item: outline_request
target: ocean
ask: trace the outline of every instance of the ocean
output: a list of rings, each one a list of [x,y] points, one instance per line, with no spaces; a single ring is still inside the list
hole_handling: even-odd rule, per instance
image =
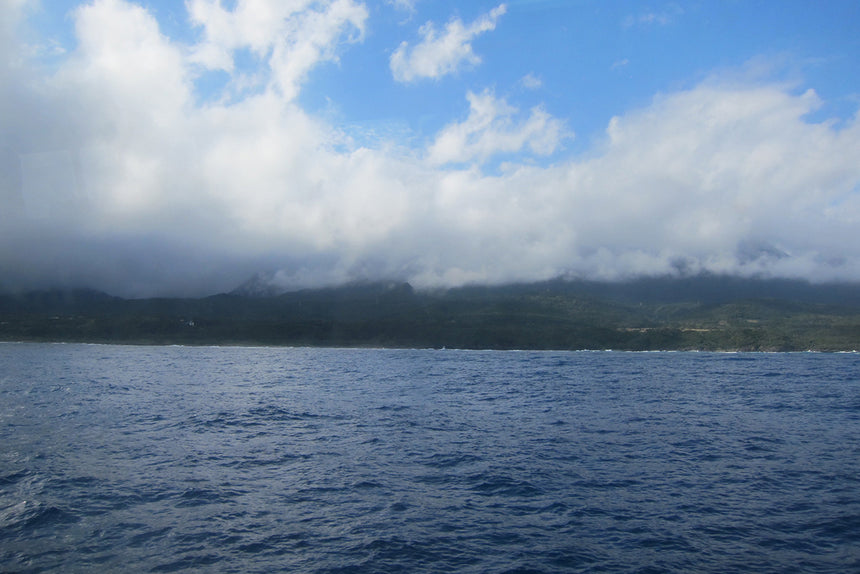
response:
[[[610,573],[707,572],[860,573],[860,354],[635,353],[130,346],[0,343],[0,572],[301,572],[324,573],[460,572],[483,573],[599,572]]]

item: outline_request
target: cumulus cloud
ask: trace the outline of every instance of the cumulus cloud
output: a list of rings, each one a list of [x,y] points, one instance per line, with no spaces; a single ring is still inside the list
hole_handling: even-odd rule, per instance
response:
[[[368,12],[365,6],[352,0],[330,0],[322,2],[307,0],[284,2],[273,0],[239,0],[232,11],[223,7],[220,0],[189,0],[187,6],[192,22],[203,29],[204,41],[196,45],[191,52],[191,60],[207,69],[214,69],[232,72],[235,66],[234,53],[241,49],[248,49],[259,58],[267,58],[271,73],[270,82],[289,99],[295,97],[306,74],[320,62],[336,59],[337,40],[344,37],[350,42],[359,41],[363,35]]]
[[[294,98],[310,65],[328,60],[360,30],[360,5],[344,1],[308,4],[304,11],[283,12],[260,63],[273,82],[235,101],[196,102],[193,85],[201,66],[229,66],[226,60],[203,58],[207,45],[250,46],[256,39],[226,40],[239,32],[206,32],[198,45],[183,45],[166,37],[147,10],[125,0],[97,0],[74,12],[78,46],[50,73],[23,65],[6,31],[0,70],[0,287],[28,287],[60,284],[97,287],[120,295],[205,294],[232,289],[258,271],[271,271],[284,286],[309,286],[365,278],[404,279],[420,286],[544,279],[560,275],[618,278],[632,275],[708,271],[826,279],[860,279],[860,118],[838,124],[809,118],[822,105],[817,93],[761,82],[708,80],[690,89],[660,95],[643,108],[622,114],[609,121],[603,139],[585,153],[544,166],[511,157],[503,170],[484,170],[489,159],[520,151],[529,155],[554,154],[567,134],[564,123],[539,107],[521,112],[489,90],[468,94],[468,117],[445,125],[426,146],[407,153],[351,145],[337,127],[303,110]],[[277,42],[287,51],[303,46],[304,64],[278,79]],[[239,18],[242,2],[226,18]]]
[[[649,272],[669,271],[671,262],[682,262],[687,269],[749,273],[770,273],[812,277],[857,276],[857,250],[846,241],[860,214],[852,208],[837,212],[834,205],[856,205],[860,169],[852,164],[857,153],[853,148],[860,133],[856,117],[849,127],[838,131],[828,124],[807,123],[803,118],[820,104],[813,90],[794,96],[778,86],[728,86],[706,83],[694,89],[657,98],[649,108],[610,121],[604,152],[591,161],[572,164],[565,170],[569,186],[581,191],[571,196],[572,206],[591,215],[577,226],[582,235],[599,238],[599,247],[614,253],[637,251],[654,260],[646,268]],[[756,258],[743,248],[752,242],[789,255],[781,258],[768,257],[766,248]],[[641,248],[635,248],[636,238],[648,238]],[[608,197],[615,207],[602,203]]]
[[[433,164],[483,162],[496,154],[518,152],[527,147],[535,155],[550,155],[557,149],[562,139],[569,136],[562,122],[552,117],[542,108],[534,108],[527,119],[517,124],[513,119],[518,110],[499,99],[488,89],[479,95],[470,92],[466,95],[470,105],[470,112],[466,121],[451,124],[442,129],[428,150],[428,160]]]
[[[506,11],[506,6],[501,4],[466,27],[460,19],[454,19],[449,22],[442,33],[437,32],[435,25],[431,22],[424,24],[419,31],[422,37],[421,42],[411,48],[404,40],[390,57],[390,68],[395,79],[400,82],[412,82],[419,79],[428,78],[435,79],[455,72],[466,66],[474,66],[481,62],[480,57],[474,53],[471,43],[474,38],[488,31],[494,30],[498,20]]]

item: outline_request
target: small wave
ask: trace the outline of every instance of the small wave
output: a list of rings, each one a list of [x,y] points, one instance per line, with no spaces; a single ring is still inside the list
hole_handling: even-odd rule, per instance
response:
[[[149,571],[154,572],[166,572],[164,573],[177,572],[183,570],[192,570],[218,563],[224,558],[221,555],[208,553],[206,554],[194,554],[168,563],[155,566]]]
[[[844,514],[827,520],[821,520],[810,525],[809,529],[821,535],[833,540],[860,539],[860,516],[852,514]]]
[[[408,410],[412,407],[405,405],[384,405],[376,408],[378,409],[376,410],[385,411],[399,412],[402,411]]]
[[[71,513],[55,506],[36,501],[24,500],[0,511],[0,530],[23,531],[60,524],[66,524],[75,522],[79,519]]]
[[[199,431],[206,431],[215,429],[236,427],[245,428],[265,426],[272,423],[285,422],[309,421],[329,419],[334,417],[303,411],[293,411],[272,405],[255,407],[243,412],[231,411],[220,411],[208,418],[201,420],[197,418],[191,418],[191,425]]]
[[[176,505],[178,507],[193,507],[226,502],[242,494],[241,492],[235,490],[221,489],[218,490],[206,488],[192,488],[184,491],[179,495],[179,500]]]
[[[168,535],[173,530],[169,527],[160,527],[162,528],[149,529],[144,532],[131,536],[126,543],[128,547],[134,548],[146,546],[155,540],[160,539]]]
[[[634,479],[621,479],[619,480],[583,480],[575,482],[575,486],[586,489],[607,490],[617,489],[622,490],[641,485],[641,481]]]
[[[268,421],[285,421],[306,420],[323,418],[323,415],[312,413],[306,411],[300,412],[291,411],[274,405],[266,405],[250,409],[248,412],[251,416],[261,418]]]
[[[483,474],[473,476],[472,480],[477,483],[471,489],[472,491],[483,495],[509,497],[530,497],[542,494],[542,490],[527,480],[519,480],[505,476],[488,476]]]
[[[10,486],[15,484],[32,476],[30,472],[22,470],[20,471],[16,471],[1,475],[0,476],[0,486]]]
[[[249,469],[259,467],[278,467],[299,460],[307,459],[311,455],[280,454],[282,455],[271,457],[260,457],[248,455],[237,459],[230,459],[223,463],[224,467],[240,469]]]
[[[456,467],[465,464],[469,464],[479,462],[483,459],[479,456],[470,454],[434,454],[422,463],[428,467],[441,469]]]

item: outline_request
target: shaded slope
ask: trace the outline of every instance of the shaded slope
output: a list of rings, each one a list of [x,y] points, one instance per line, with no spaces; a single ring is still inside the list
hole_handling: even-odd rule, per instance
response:
[[[436,292],[416,292],[406,283],[368,283],[258,297],[227,294],[198,299],[168,299],[124,300],[93,291],[53,291],[0,296],[0,340],[51,340],[134,343],[307,345],[521,349],[608,349],[650,350],[667,349],[738,350],[860,350],[860,288],[856,285],[814,285],[793,281],[762,281],[706,276],[686,280],[652,279],[612,284],[577,281],[560,281],[493,287],[467,287]]]

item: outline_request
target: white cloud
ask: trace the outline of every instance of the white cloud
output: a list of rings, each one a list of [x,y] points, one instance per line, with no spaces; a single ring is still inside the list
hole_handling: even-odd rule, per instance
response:
[[[666,6],[663,10],[657,11],[648,11],[637,14],[631,14],[626,17],[622,24],[624,28],[630,28],[636,26],[665,26],[671,24],[680,16],[684,13],[683,7],[673,3]]]
[[[815,272],[821,277],[845,272],[857,276],[858,250],[835,238],[851,236],[850,221],[857,222],[860,212],[844,212],[838,217],[824,206],[853,197],[860,173],[852,145],[860,135],[858,123],[840,132],[825,124],[808,124],[802,119],[819,104],[816,95],[811,91],[795,97],[776,86],[750,87],[703,84],[695,89],[658,98],[648,109],[613,119],[607,131],[608,139],[604,153],[590,161],[569,165],[566,176],[572,189],[578,190],[570,206],[590,215],[577,226],[583,237],[595,237],[590,243],[619,253],[633,251],[638,241],[667,271],[672,258],[692,261],[694,268],[736,272],[790,272],[797,260],[818,261]],[[777,262],[766,258],[742,261],[737,251],[748,239],[761,240],[794,256]],[[842,258],[855,260],[850,268],[828,268],[825,244]]]
[[[527,147],[536,155],[550,155],[555,151],[562,139],[571,135],[565,131],[562,121],[552,118],[543,108],[534,108],[527,119],[516,124],[512,119],[518,110],[510,106],[503,100],[497,99],[491,91],[485,90],[482,94],[467,93],[471,113],[465,121],[448,125],[438,135],[428,151],[428,160],[433,164],[483,162],[497,154],[504,153],[513,154]]]
[[[610,68],[612,70],[618,70],[627,67],[629,64],[629,59],[625,58],[624,59],[618,60],[613,63]]]
[[[502,154],[551,154],[567,134],[563,123],[540,108],[521,111],[489,91],[468,94],[468,117],[443,127],[425,150],[393,153],[385,144],[372,149],[346,145],[338,128],[306,113],[280,84],[230,103],[196,103],[192,85],[201,60],[188,60],[192,48],[167,39],[146,9],[120,0],[98,0],[75,12],[78,46],[51,75],[2,62],[0,82],[0,282],[30,286],[60,281],[134,295],[211,293],[233,288],[258,270],[278,270],[283,284],[314,285],[364,277],[402,278],[423,285],[543,279],[567,273],[603,278],[686,269],[816,278],[860,279],[860,120],[815,123],[808,118],[822,104],[816,93],[742,79],[726,84],[712,79],[688,90],[664,94],[643,108],[611,119],[603,142],[546,168],[513,158],[511,164],[489,176],[481,164]],[[307,46],[305,64],[324,61],[360,17],[349,1],[289,13],[287,20],[307,26],[283,47]],[[301,74],[287,70],[287,83],[300,88]]]
[[[416,6],[418,0],[386,0],[388,4],[394,7],[399,10],[407,12],[411,14],[415,12]]]
[[[521,81],[522,86],[530,90],[535,90],[541,88],[543,84],[542,80],[537,76],[532,73],[529,73],[522,78]]]
[[[307,73],[320,62],[337,60],[337,44],[344,36],[348,42],[360,41],[368,14],[365,6],[352,0],[298,0],[287,2],[276,0],[239,0],[232,11],[225,9],[219,0],[189,0],[187,6],[192,22],[203,29],[204,40],[192,48],[190,60],[206,68],[232,72],[234,68],[234,52],[240,49],[250,49],[259,59],[266,59],[271,72],[270,85],[279,90],[286,99],[294,99]]]
[[[10,40],[12,35],[14,35],[16,26],[24,15],[25,9],[37,7],[38,0],[0,0],[0,12],[4,17],[0,24],[0,30],[6,40]]]
[[[466,27],[460,19],[451,20],[446,26],[444,31],[440,35],[431,21],[424,24],[419,31],[423,41],[411,48],[407,42],[403,41],[390,58],[390,68],[396,81],[409,82],[424,78],[435,79],[455,72],[466,66],[478,65],[482,59],[473,51],[471,43],[473,39],[481,34],[495,29],[497,21],[506,11],[506,6],[501,4]]]

